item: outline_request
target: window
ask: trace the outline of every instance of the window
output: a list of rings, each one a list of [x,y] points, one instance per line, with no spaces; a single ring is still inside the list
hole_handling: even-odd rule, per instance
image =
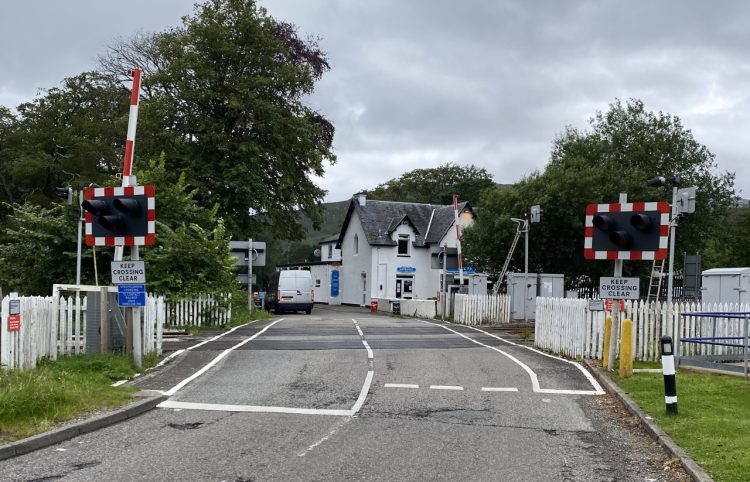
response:
[[[354,255],[357,255],[358,253],[358,236],[359,235],[355,234],[354,239]]]
[[[409,256],[409,242],[410,240],[409,235],[399,235],[398,242],[398,253],[397,251],[398,256]]]
[[[331,259],[333,256],[333,244],[328,244],[328,259]]]
[[[315,282],[315,287],[320,287],[321,285],[321,281],[320,279],[316,279]]]

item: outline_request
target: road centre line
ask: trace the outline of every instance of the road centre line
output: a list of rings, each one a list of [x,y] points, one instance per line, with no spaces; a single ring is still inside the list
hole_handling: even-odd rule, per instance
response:
[[[466,326],[469,328],[517,347],[521,347],[552,359],[565,362],[573,365],[581,371],[594,388],[595,395],[602,395],[606,393],[601,386],[591,374],[578,363],[560,357],[554,356],[531,347],[524,345],[515,343],[511,341],[477,328],[470,326]],[[590,394],[589,391],[570,390],[566,392],[562,392],[552,389],[544,389],[539,393],[561,393],[584,394]]]
[[[374,364],[373,353],[366,341],[362,339],[368,354],[368,372],[364,383],[357,400],[351,409],[313,409],[289,407],[222,404],[187,402],[168,400],[158,404],[158,408],[186,409],[214,411],[263,413],[280,413],[310,415],[344,416],[349,417],[355,416],[363,405],[370,388],[374,374]],[[255,335],[224,351],[194,375],[183,381],[165,394],[170,396],[213,366],[230,352],[257,337],[275,324],[284,319],[279,319],[265,327]],[[352,319],[353,323],[358,327],[356,320]]]
[[[416,384],[407,384],[389,383],[385,383],[384,386],[386,388],[403,388],[418,389],[420,385]]]
[[[496,347],[491,346],[474,339],[452,329],[447,326],[423,320],[418,320],[424,323],[441,327],[470,341],[481,346],[491,349],[505,356],[520,366],[530,377],[533,391],[537,393],[550,393],[561,394],[584,395],[603,395],[605,392],[601,387],[588,373],[583,370],[588,375],[587,379],[594,385],[595,390],[570,390],[542,389],[539,384],[538,378],[535,372],[528,366],[510,354]],[[506,340],[490,334],[481,330],[475,329],[475,330],[506,342]],[[516,346],[521,346],[510,342],[508,342]]]
[[[222,359],[234,350],[253,340],[277,323],[283,320],[283,317],[269,324],[257,333],[232,347],[226,349],[198,371],[189,377],[185,379],[169,390],[164,394],[171,396],[181,389],[186,385],[203,374],[218,363]],[[227,334],[235,330],[230,330]],[[219,338],[217,336],[211,339]]]
[[[374,355],[361,330],[355,318],[352,321],[360,334],[361,340],[367,351],[368,357],[368,371],[365,382],[361,390],[358,398],[351,410],[351,416],[355,415],[362,407],[366,399],[367,394],[369,391],[374,375]]]
[[[482,386],[481,391],[486,392],[518,392],[518,388],[512,387],[483,387]]]
[[[440,390],[453,390],[462,391],[465,389],[461,386],[452,386],[434,385],[430,385],[429,389]]]

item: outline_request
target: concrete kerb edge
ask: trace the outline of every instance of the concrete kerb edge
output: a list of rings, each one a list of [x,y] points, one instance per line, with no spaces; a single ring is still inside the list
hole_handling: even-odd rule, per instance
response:
[[[14,442],[0,446],[0,461],[29,453],[73,438],[77,436],[103,428],[140,415],[154,408],[160,403],[168,399],[166,395],[158,395],[134,402],[110,413],[88,419]]]
[[[589,361],[584,359],[582,363],[597,379],[607,392],[613,393],[632,415],[636,417],[645,431],[667,451],[672,456],[678,459],[685,470],[695,482],[714,482],[710,475],[702,468],[657,425],[652,420],[648,419],[646,413],[617,385],[609,378],[603,370],[589,363]]]

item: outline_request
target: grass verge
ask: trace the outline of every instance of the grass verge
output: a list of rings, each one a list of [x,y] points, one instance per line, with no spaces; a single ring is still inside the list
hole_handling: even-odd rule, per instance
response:
[[[104,408],[124,405],[132,400],[132,394],[139,389],[132,387],[111,387],[113,381],[131,378],[136,372],[130,360],[121,355],[81,355],[60,358],[55,361],[42,359],[36,369],[21,371],[14,370],[6,371],[0,370],[0,443],[5,443],[47,431],[64,422],[69,421],[83,414]],[[152,366],[156,361],[155,356],[144,358],[144,367]]]
[[[621,379],[614,373],[609,372],[613,380],[680,446],[718,482],[729,481],[747,481],[750,477],[750,383],[743,378],[725,375],[717,375],[688,370],[678,370],[677,377],[678,411],[676,416],[667,415],[665,409],[663,375],[651,373],[636,373],[628,379]],[[650,365],[640,364],[642,368],[658,367],[658,364]]]

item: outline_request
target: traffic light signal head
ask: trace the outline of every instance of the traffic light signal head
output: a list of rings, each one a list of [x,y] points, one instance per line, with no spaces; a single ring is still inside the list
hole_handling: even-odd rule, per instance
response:
[[[617,259],[642,260],[665,259],[667,252],[669,225],[669,205],[665,202],[655,202],[649,203],[637,202],[631,203],[594,204],[587,206],[586,214],[584,255],[586,259]]]
[[[155,240],[155,203],[153,186],[131,186],[116,188],[88,188],[84,190],[84,200],[81,205],[85,211],[86,229],[86,242],[88,246],[103,245],[111,246],[138,245],[152,245]]]

